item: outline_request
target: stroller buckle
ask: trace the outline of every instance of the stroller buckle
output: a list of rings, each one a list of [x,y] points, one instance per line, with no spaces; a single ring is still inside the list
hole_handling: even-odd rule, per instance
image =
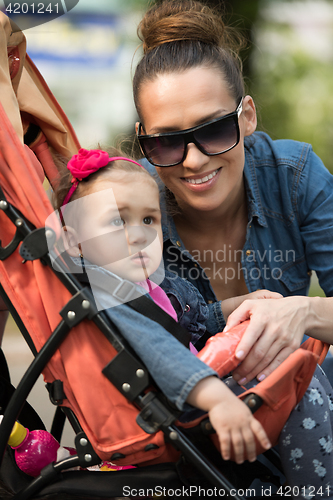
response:
[[[126,280],[123,280],[119,278],[120,282],[113,291],[112,294],[115,298],[124,303],[128,301],[129,301],[137,287],[136,286],[135,284],[130,282]]]
[[[155,393],[149,392],[141,399],[140,405],[142,409],[135,419],[137,423],[146,433],[151,434],[155,433],[162,428],[166,429],[173,424],[176,418],[158,398]],[[169,438],[175,442],[178,438],[178,433],[172,430],[169,434]]]
[[[52,229],[48,228],[40,228],[31,231],[24,239],[19,251],[24,260],[32,261],[34,260],[41,259],[47,255],[49,251],[53,246],[56,240],[56,234]],[[24,223],[23,219],[17,218],[15,222],[16,227],[21,227]]]

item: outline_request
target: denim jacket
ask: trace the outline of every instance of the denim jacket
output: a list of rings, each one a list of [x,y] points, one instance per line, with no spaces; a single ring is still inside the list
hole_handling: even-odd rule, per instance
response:
[[[206,324],[208,320],[209,314],[208,306],[197,288],[191,284],[188,280],[183,279],[173,273],[165,271],[165,277],[163,281],[160,285],[162,289],[166,292],[177,314],[178,321],[182,327],[191,333],[191,341],[194,345],[202,336],[206,330]],[[217,333],[217,331],[213,331],[212,333]]]
[[[304,295],[308,293],[311,271],[316,271],[320,285],[327,296],[333,296],[333,177],[313,151],[309,144],[288,140],[273,140],[264,132],[256,132],[245,139],[245,155],[244,176],[248,208],[248,219],[245,244],[242,250],[241,264],[246,284],[250,293],[258,289],[267,289],[278,292],[284,296],[293,295]],[[178,234],[172,217],[166,214],[163,224],[165,269],[185,278],[196,286],[208,304],[209,314],[207,329],[212,332],[222,330],[225,324],[220,305],[217,301],[209,280],[200,265],[186,249]],[[227,245],[220,254],[221,268],[216,270],[221,279],[226,279],[226,271],[223,267],[223,252],[229,251]],[[141,163],[153,174],[156,169],[145,160]],[[161,186],[162,204],[164,188]]]
[[[89,284],[92,289],[98,310],[105,310],[112,324],[116,326],[123,336],[138,355],[161,390],[180,410],[187,410],[193,407],[185,403],[189,393],[200,380],[217,373],[202,362],[174,337],[160,325],[122,303],[118,300],[118,296],[110,294],[110,280],[119,278],[109,271],[85,261],[85,274],[78,274],[77,278],[85,284]],[[173,275],[170,277],[167,272],[161,286],[171,299],[176,310],[179,323],[190,332],[192,343],[200,338],[205,331],[205,323],[208,316],[208,308],[197,289],[187,281]],[[136,297],[145,294],[146,290],[137,286],[134,293]],[[72,259],[76,265],[80,265],[80,260]],[[120,280],[124,283],[130,283],[125,280]]]

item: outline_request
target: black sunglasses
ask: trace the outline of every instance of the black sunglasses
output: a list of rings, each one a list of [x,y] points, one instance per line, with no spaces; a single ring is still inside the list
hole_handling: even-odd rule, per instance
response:
[[[243,97],[234,112],[192,128],[180,131],[148,135],[140,135],[142,128],[141,122],[138,128],[138,140],[143,153],[149,162],[158,167],[169,167],[177,165],[181,163],[185,160],[187,152],[187,144],[194,143],[199,150],[204,154],[210,156],[218,155],[226,152],[232,149],[239,143],[240,135],[238,119],[242,111]]]

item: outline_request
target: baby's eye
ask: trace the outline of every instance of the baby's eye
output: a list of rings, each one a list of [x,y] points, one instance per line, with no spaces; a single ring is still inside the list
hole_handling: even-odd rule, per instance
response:
[[[143,219],[143,223],[147,225],[151,225],[153,222],[153,218],[149,216],[144,218]]]
[[[119,227],[123,226],[125,223],[125,222],[122,218],[118,217],[119,218],[116,218],[111,221],[111,225]]]

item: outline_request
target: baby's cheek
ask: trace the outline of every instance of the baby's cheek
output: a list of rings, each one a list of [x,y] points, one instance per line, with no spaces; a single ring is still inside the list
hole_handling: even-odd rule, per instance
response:
[[[122,260],[130,255],[130,252],[125,233],[122,229],[118,231],[115,231],[105,234],[97,236],[89,240],[84,241],[81,245],[83,254],[86,258],[89,254],[91,263],[104,267],[109,264]]]

